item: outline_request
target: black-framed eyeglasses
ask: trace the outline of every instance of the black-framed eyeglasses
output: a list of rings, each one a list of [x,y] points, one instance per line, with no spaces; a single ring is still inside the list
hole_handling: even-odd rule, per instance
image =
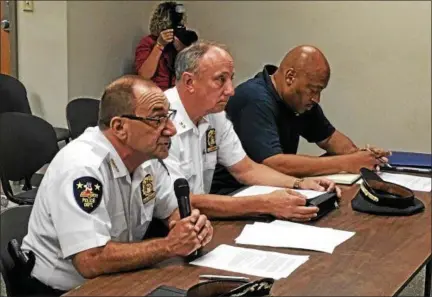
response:
[[[142,117],[134,115],[128,114],[122,115],[119,117],[127,118],[133,120],[137,120],[145,123],[147,121],[151,121],[156,122],[157,126],[159,126],[162,124],[166,125],[167,122],[169,118],[169,120],[173,120],[177,112],[177,110],[171,109],[169,109],[167,114],[163,116],[149,117]]]

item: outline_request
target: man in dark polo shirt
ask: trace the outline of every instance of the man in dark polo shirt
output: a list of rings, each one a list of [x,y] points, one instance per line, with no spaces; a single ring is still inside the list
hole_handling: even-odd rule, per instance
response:
[[[360,168],[365,167],[373,170],[382,163],[387,161],[388,151],[377,149],[372,151],[359,149],[348,137],[336,129],[325,116],[319,104],[321,92],[327,85],[330,77],[330,68],[327,60],[320,50],[312,46],[298,46],[290,51],[284,58],[279,68],[272,65],[265,66],[264,70],[251,79],[239,85],[235,91],[235,95],[231,97],[226,107],[227,115],[233,123],[235,129],[248,156],[255,161],[266,165],[286,174],[299,177],[337,173],[341,172],[358,173]],[[226,194],[242,186],[230,175],[226,169],[218,165],[214,176],[211,193]],[[328,156],[323,157],[296,155],[300,136],[304,137],[309,142],[313,142],[326,151]]]

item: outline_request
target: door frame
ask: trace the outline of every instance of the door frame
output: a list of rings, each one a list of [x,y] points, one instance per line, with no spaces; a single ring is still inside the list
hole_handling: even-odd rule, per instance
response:
[[[18,35],[17,28],[18,30],[17,21],[17,9],[18,1],[13,0],[3,1],[5,0],[0,0],[0,5],[2,5],[2,11],[3,15],[7,16],[10,23],[9,39],[10,53],[10,75],[18,78]]]

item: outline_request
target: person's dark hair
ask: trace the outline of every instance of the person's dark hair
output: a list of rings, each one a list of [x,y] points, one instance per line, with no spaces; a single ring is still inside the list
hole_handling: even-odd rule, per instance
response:
[[[100,103],[98,125],[101,130],[105,130],[109,128],[111,120],[116,116],[119,116],[123,114],[133,114],[135,110],[135,101],[133,89],[133,86],[137,79],[142,80],[141,76],[131,75],[127,75],[115,81],[108,86],[105,90],[102,96]]]
[[[226,45],[219,43],[211,41],[203,41],[203,40],[192,44],[181,51],[177,55],[175,62],[175,73],[176,79],[178,82],[181,78],[184,72],[198,73],[199,64],[202,58],[212,47],[216,47],[224,50],[230,54],[230,53]]]
[[[159,36],[160,32],[173,27],[170,12],[176,9],[177,2],[173,1],[166,1],[158,4],[155,8],[150,19],[149,26],[149,30],[151,34],[155,36]],[[183,17],[181,21],[181,24],[185,25],[187,20],[186,13],[183,13]]]

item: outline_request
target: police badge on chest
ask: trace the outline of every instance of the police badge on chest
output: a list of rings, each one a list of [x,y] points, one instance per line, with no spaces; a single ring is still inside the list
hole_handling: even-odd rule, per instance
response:
[[[154,199],[156,195],[155,191],[154,190],[153,178],[151,174],[147,174],[141,183],[141,188],[142,200],[143,204],[145,204]]]
[[[206,131],[206,148],[205,152],[208,153],[214,152],[214,151],[218,150],[218,148],[216,142],[216,132],[215,128],[211,128]]]

